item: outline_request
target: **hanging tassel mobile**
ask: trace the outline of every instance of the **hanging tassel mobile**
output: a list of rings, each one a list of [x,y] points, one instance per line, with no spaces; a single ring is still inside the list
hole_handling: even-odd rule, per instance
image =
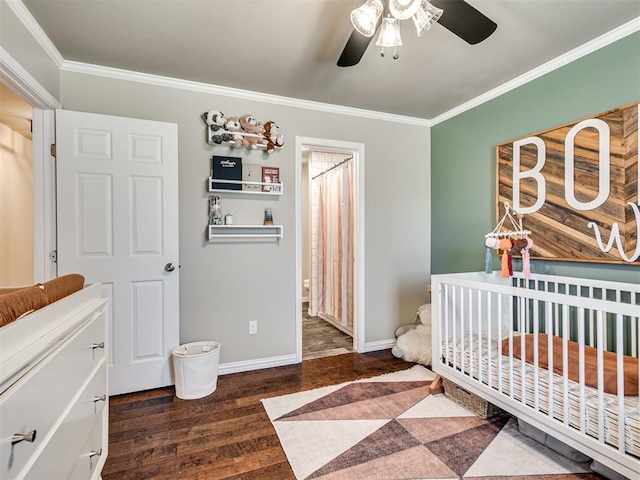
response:
[[[499,240],[496,238],[489,237],[485,238],[484,245],[486,247],[485,264],[485,273],[493,273],[493,268],[492,249],[499,249]]]
[[[508,278],[511,276],[512,268],[509,267],[509,252],[512,247],[512,243],[510,239],[501,239],[499,242],[499,249],[503,251],[502,255],[501,268],[502,278]]]
[[[505,202],[505,213],[496,226],[493,231],[485,235],[484,247],[486,247],[485,264],[485,273],[492,273],[493,271],[491,248],[502,250],[501,259],[501,273],[503,278],[510,278],[513,274],[513,268],[512,251],[514,248],[522,254],[523,260],[523,273],[528,280],[530,273],[530,268],[529,251],[534,242],[528,238],[532,231],[523,229],[523,215],[513,210],[514,214],[518,217],[518,221],[511,215],[509,202]],[[507,229],[504,225],[505,219],[508,219],[511,224],[512,229]]]
[[[523,263],[523,274],[526,279],[529,279],[531,275],[530,266],[530,250],[533,245],[532,239],[528,238],[526,240],[527,243],[525,247],[522,251]]]
[[[485,273],[490,274],[493,272],[492,258],[492,254],[490,246],[489,248],[486,241],[485,240],[484,244],[486,248],[485,261]]]

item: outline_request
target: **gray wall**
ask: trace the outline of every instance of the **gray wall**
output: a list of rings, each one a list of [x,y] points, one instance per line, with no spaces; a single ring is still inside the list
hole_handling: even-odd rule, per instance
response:
[[[302,136],[365,143],[365,287],[366,343],[392,339],[396,326],[413,321],[416,308],[427,300],[425,290],[430,274],[430,182],[429,128],[311,110],[68,72],[61,72],[61,101],[65,109],[174,122],[179,125],[179,189],[181,289],[181,342],[209,339],[221,342],[221,363],[245,361],[295,353],[295,298],[300,286],[295,284],[295,222],[294,202],[295,136]],[[284,226],[284,237],[279,244],[249,244],[237,242],[212,245],[204,240],[207,212],[206,180],[209,174],[212,154],[241,156],[245,162],[279,166],[285,194],[280,197],[239,198],[227,196],[222,199],[223,211],[233,212],[235,223],[261,223],[265,205],[273,207],[274,221]],[[230,116],[251,113],[261,121],[276,120],[285,136],[285,148],[269,157],[260,152],[234,151],[225,146],[211,147],[205,143],[202,112],[218,108]],[[248,336],[248,321],[258,319],[258,335]]]
[[[0,0],[0,45],[45,88],[55,99],[60,99],[59,70],[57,66],[14,13],[4,0]]]
[[[482,245],[484,234],[492,230],[496,223],[496,146],[502,143],[639,101],[640,97],[640,33],[635,33],[488,102],[432,127],[431,131],[432,145],[431,157],[432,179],[432,230],[439,233],[433,234],[432,259],[432,272],[437,273],[484,270],[484,249]],[[531,267],[533,272],[640,283],[640,262],[622,265],[557,262],[534,260]]]

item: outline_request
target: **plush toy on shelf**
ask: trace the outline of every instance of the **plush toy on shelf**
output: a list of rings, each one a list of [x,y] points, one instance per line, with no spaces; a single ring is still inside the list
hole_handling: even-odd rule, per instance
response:
[[[242,132],[243,132],[239,119],[236,117],[229,117],[225,126],[226,130],[230,132],[232,138],[230,139],[234,142],[233,147],[236,148],[240,148],[248,145]]]
[[[251,149],[256,149],[259,144],[262,144],[263,140],[264,127],[250,114],[246,114],[241,116],[239,120],[242,128],[247,135],[244,136],[247,147]]]
[[[280,134],[278,125],[273,121],[267,121],[264,126],[264,136],[266,143],[267,147],[266,148],[268,153],[274,152],[276,147],[282,147],[284,144],[284,138],[282,134]]]
[[[211,110],[203,113],[203,117],[207,125],[211,127],[214,132],[220,129],[223,129],[226,122],[226,119],[223,113],[218,110]]]
[[[392,354],[396,357],[409,362],[419,363],[426,366],[430,366],[432,362],[431,327],[431,304],[426,304],[419,307],[416,314],[416,320],[414,324],[401,326],[396,330],[395,334],[397,339],[396,344],[392,349]]]
[[[219,145],[225,142],[233,140],[230,132],[225,129],[227,121],[223,113],[217,110],[212,110],[202,114],[208,127],[208,136],[207,141],[209,144],[213,143]]]
[[[239,117],[227,117],[219,110],[208,110],[201,115],[206,124],[206,142],[210,145],[230,144],[231,148],[238,149],[244,147],[254,150],[260,147],[265,149],[268,154],[272,153],[284,145],[284,138],[280,131],[278,126],[274,121],[270,121],[263,125],[251,114],[245,114]]]

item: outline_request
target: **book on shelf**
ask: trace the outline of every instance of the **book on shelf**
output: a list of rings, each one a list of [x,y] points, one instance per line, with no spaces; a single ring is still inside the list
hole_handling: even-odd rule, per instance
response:
[[[232,180],[240,182],[242,181],[242,158],[238,157],[214,156],[212,158],[212,178],[219,180]],[[211,185],[211,189],[242,190],[242,183],[222,183],[213,181]]]
[[[257,164],[243,163],[242,166],[242,182],[262,182],[262,170],[261,166]],[[242,191],[248,191],[261,192],[263,187],[259,184],[248,184],[242,183]]]
[[[275,192],[273,193],[281,192],[281,188],[279,174],[279,167],[262,166],[262,182],[268,184],[278,184],[276,185],[262,185],[262,192]]]

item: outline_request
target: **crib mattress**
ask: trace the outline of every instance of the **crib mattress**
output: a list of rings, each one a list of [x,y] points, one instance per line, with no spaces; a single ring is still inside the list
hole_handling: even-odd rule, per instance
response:
[[[498,337],[492,338],[489,346],[488,337],[473,337],[470,348],[469,339],[467,335],[464,339],[464,349],[460,339],[443,343],[443,356],[450,365],[468,375],[517,400],[529,406],[549,415],[551,410],[553,418],[564,423],[566,411],[568,425],[597,439],[600,437],[600,427],[602,423],[604,442],[618,449],[619,437],[618,423],[620,416],[617,394],[604,393],[602,414],[599,408],[600,403],[598,389],[588,386],[580,387],[579,383],[567,379],[565,392],[565,379],[560,375],[551,373],[551,384],[548,370],[540,368],[536,379],[536,367],[513,357],[513,369],[509,357],[498,355]],[[640,457],[640,401],[638,396],[624,396],[624,447],[627,454]],[[585,403],[585,415],[581,422],[581,401]],[[513,372],[513,395],[511,391],[510,370]],[[538,403],[536,404],[536,382],[538,390]],[[489,363],[492,371],[490,376]]]

